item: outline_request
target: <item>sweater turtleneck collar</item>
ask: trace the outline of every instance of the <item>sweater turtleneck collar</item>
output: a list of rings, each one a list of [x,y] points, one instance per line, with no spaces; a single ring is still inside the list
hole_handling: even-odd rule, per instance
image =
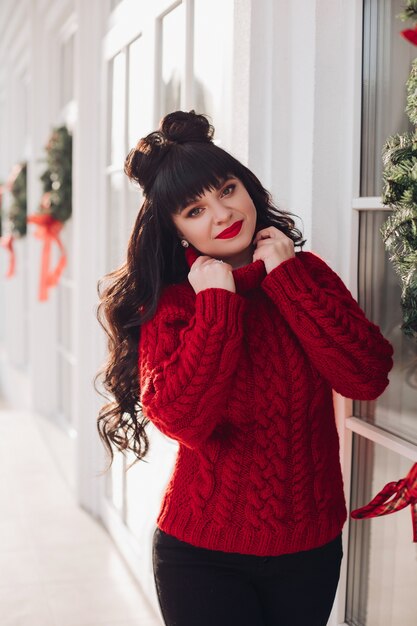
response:
[[[236,292],[242,294],[258,287],[266,275],[266,271],[264,263],[261,259],[253,262],[233,270],[233,275],[236,287]],[[188,248],[185,249],[185,255],[187,263],[190,268],[198,257],[202,255],[200,252],[190,244]]]

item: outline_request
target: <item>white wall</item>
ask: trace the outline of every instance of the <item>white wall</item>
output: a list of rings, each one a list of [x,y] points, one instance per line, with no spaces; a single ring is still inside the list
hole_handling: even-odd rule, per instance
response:
[[[233,148],[236,154],[249,165],[271,191],[278,205],[299,215],[303,222],[303,231],[308,241],[305,249],[313,249],[330,263],[348,283],[351,279],[350,266],[352,225],[351,220],[352,197],[356,194],[358,164],[352,160],[358,138],[358,89],[356,68],[360,62],[360,2],[335,2],[331,0],[294,0],[290,3],[283,0],[236,0],[236,20],[235,39]]]

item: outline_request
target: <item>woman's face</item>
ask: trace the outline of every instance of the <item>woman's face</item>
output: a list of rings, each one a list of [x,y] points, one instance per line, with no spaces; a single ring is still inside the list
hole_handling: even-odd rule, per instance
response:
[[[230,177],[217,189],[205,192],[198,200],[183,208],[172,217],[180,237],[185,239],[203,254],[229,262],[234,268],[252,261],[253,248],[252,243],[255,232],[257,215],[255,206],[243,183],[237,177]],[[233,225],[237,225],[228,233],[221,233]]]

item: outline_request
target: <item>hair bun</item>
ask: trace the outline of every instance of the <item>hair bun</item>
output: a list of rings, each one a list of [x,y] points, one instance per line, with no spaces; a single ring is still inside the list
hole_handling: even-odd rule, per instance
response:
[[[125,160],[124,171],[128,178],[135,181],[143,188],[145,195],[148,195],[157,175],[160,164],[173,145],[189,142],[211,142],[214,132],[214,128],[203,114],[196,114],[193,109],[189,112],[176,111],[167,115],[162,119],[158,130],[150,133],[145,137],[141,138],[135,147],[130,151]]]
[[[167,140],[178,143],[182,143],[191,141],[200,142],[210,142],[214,134],[214,127],[210,124],[205,115],[201,114],[196,114],[193,109],[188,112],[184,111],[176,111],[168,114],[160,121],[160,130]]]

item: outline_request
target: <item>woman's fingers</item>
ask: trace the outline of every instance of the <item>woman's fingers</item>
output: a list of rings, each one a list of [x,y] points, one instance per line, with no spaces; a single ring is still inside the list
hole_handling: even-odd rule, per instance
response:
[[[253,261],[260,260],[264,262],[267,273],[271,271],[281,263],[286,260],[295,256],[293,241],[283,233],[274,227],[270,227],[258,232],[254,242],[256,248],[253,255]]]
[[[196,293],[208,288],[222,288],[234,292],[236,291],[231,265],[208,256],[202,255],[195,261],[190,270],[188,277],[189,281]]]
[[[280,230],[275,227],[271,226],[261,230],[257,232],[255,237],[253,243],[257,243],[259,241],[270,238],[275,238],[286,237],[286,235],[280,231]]]

